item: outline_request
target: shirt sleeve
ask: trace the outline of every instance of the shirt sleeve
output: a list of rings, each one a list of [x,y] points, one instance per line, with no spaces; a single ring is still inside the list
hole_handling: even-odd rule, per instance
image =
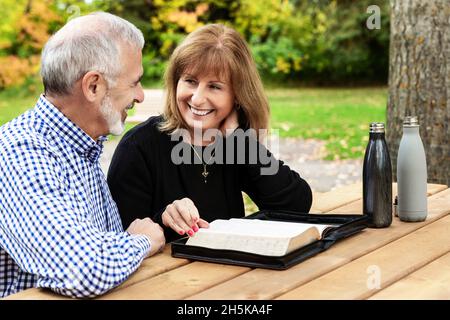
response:
[[[307,213],[310,209],[312,204],[312,192],[309,185],[298,173],[291,169],[280,160],[277,160],[269,150],[264,145],[249,137],[246,142],[246,164],[241,166],[242,178],[242,190],[248,194],[260,210],[269,210],[271,209],[284,210]],[[256,157],[248,154],[250,151],[258,153]],[[251,146],[252,142],[256,148]]]
[[[60,161],[48,149],[29,142],[21,142],[10,151],[3,154],[4,161],[0,163],[0,183],[2,187],[0,193],[3,210],[0,222],[0,231],[1,245],[15,261],[21,269],[38,277],[37,286],[51,289],[57,293],[77,298],[92,297],[102,294],[123,282],[129,275],[135,271],[150,250],[150,242],[146,236],[132,236],[126,232],[106,232],[99,230],[91,220],[89,212],[84,212],[78,204],[79,200],[76,189],[70,188]]]

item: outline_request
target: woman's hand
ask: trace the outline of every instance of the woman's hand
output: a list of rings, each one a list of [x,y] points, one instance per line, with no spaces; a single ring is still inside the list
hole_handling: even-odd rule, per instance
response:
[[[201,228],[208,228],[210,223],[200,218],[198,211],[193,202],[188,198],[184,198],[180,200],[176,200],[172,203],[168,205],[162,215],[162,221],[165,226],[169,227],[181,235],[187,234],[191,236]]]
[[[238,128],[239,124],[238,120],[238,116],[237,109],[234,108],[232,112],[224,119],[219,129],[222,133],[224,137],[226,137],[231,134],[234,130]]]

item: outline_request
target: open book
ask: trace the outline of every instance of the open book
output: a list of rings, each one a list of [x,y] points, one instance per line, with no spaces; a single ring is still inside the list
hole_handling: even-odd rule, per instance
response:
[[[336,225],[313,224],[293,222],[287,222],[252,219],[234,219],[224,220],[219,219],[211,222],[209,228],[201,228],[195,235],[187,240],[186,245],[203,247],[214,249],[223,249],[240,251],[269,256],[283,256],[299,248],[321,239],[323,234],[329,229]]]

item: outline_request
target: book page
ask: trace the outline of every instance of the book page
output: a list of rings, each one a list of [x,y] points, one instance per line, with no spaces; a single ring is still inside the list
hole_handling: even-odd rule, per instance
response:
[[[321,235],[325,229],[329,227],[333,227],[336,225],[322,224],[313,224],[294,222],[277,221],[254,219],[245,219],[233,218],[229,220],[218,219],[210,223],[210,228],[205,230],[214,232],[215,231],[224,231],[231,234],[241,234],[254,235],[269,236],[292,237],[301,233],[312,227],[316,227]]]
[[[230,234],[217,232],[215,233],[205,233],[200,235],[198,234],[193,237],[189,238],[186,244],[191,245],[199,246],[212,249],[233,250],[272,256],[279,256],[284,255],[289,244],[289,238],[284,239],[276,237],[250,236],[239,234]]]
[[[185,244],[205,247],[215,249],[227,249],[254,253],[263,255],[276,256],[281,256],[293,250],[292,243],[297,246],[305,245],[320,238],[321,232],[331,225],[323,225],[289,222],[274,221],[253,219],[234,219],[224,220],[219,219],[210,223],[210,228],[204,229],[200,229],[194,237],[189,238]],[[294,240],[291,244],[292,238]]]

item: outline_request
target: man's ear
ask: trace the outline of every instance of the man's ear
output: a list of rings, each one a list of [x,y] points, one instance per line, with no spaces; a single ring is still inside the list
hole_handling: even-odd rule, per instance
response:
[[[94,102],[103,98],[107,89],[106,82],[103,76],[99,72],[95,71],[88,71],[83,77],[81,83],[81,87],[84,95],[86,99],[90,102]]]

